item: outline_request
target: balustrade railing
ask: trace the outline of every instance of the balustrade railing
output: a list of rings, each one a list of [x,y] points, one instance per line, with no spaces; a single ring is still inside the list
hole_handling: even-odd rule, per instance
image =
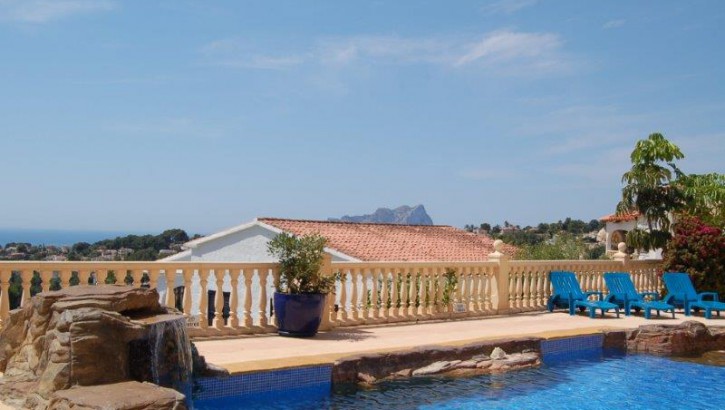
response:
[[[338,276],[334,293],[328,297],[322,325],[323,329],[356,325],[453,319],[542,310],[551,292],[548,273],[553,270],[575,271],[584,290],[607,292],[602,274],[609,271],[630,272],[639,291],[660,291],[662,286],[658,273],[660,261],[535,261],[509,260],[499,253],[490,255],[488,262],[330,262],[328,257],[323,267],[323,274]],[[191,336],[222,336],[267,333],[276,331],[274,313],[271,298],[279,279],[278,265],[273,263],[142,262],[0,262],[0,323],[8,318],[10,310],[19,307],[35,293],[82,284],[102,285],[115,283],[159,289],[161,303],[178,309],[187,316]]]

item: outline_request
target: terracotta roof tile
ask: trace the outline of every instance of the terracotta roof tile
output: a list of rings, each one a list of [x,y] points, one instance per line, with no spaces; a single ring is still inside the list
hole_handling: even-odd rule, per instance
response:
[[[493,252],[493,239],[487,236],[474,234],[451,226],[432,225],[408,225],[301,220],[270,218],[258,218],[259,221],[273,226],[284,231],[299,235],[312,234],[317,233],[327,238],[329,247],[363,261],[487,261],[487,255]],[[515,247],[504,244],[504,252],[511,255],[517,251]]]
[[[638,211],[633,213],[625,214],[620,215],[614,214],[607,215],[600,218],[600,221],[605,222],[616,222],[631,221],[636,220],[639,216]]]

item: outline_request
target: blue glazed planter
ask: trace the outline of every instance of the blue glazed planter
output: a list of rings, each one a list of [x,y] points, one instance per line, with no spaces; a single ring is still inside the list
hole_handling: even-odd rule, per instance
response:
[[[315,335],[319,328],[321,321],[325,298],[325,294],[287,294],[274,292],[274,311],[276,316],[278,328],[278,333],[283,336],[300,337],[310,337]]]

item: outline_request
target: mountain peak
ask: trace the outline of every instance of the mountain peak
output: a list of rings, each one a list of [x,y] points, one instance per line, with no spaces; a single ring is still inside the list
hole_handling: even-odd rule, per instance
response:
[[[346,215],[340,218],[329,218],[330,221],[354,222],[361,223],[385,223],[407,225],[433,225],[433,221],[427,213],[423,205],[421,204],[412,207],[405,205],[393,209],[381,207],[377,209],[374,213],[370,214],[355,216]]]

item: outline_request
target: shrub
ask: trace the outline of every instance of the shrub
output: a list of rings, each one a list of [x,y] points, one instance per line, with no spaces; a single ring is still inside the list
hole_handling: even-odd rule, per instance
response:
[[[326,276],[322,274],[321,269],[323,262],[324,250],[327,240],[319,235],[308,235],[299,237],[283,232],[268,243],[268,252],[279,259],[280,267],[280,280],[277,291],[281,293],[299,294],[304,293],[328,293],[332,290],[336,278],[332,276]]]
[[[664,270],[668,272],[687,272],[692,278],[697,291],[714,291],[725,296],[725,237],[721,229],[707,225],[697,218],[690,216],[681,216],[674,227],[674,236],[665,249],[664,258]]]

